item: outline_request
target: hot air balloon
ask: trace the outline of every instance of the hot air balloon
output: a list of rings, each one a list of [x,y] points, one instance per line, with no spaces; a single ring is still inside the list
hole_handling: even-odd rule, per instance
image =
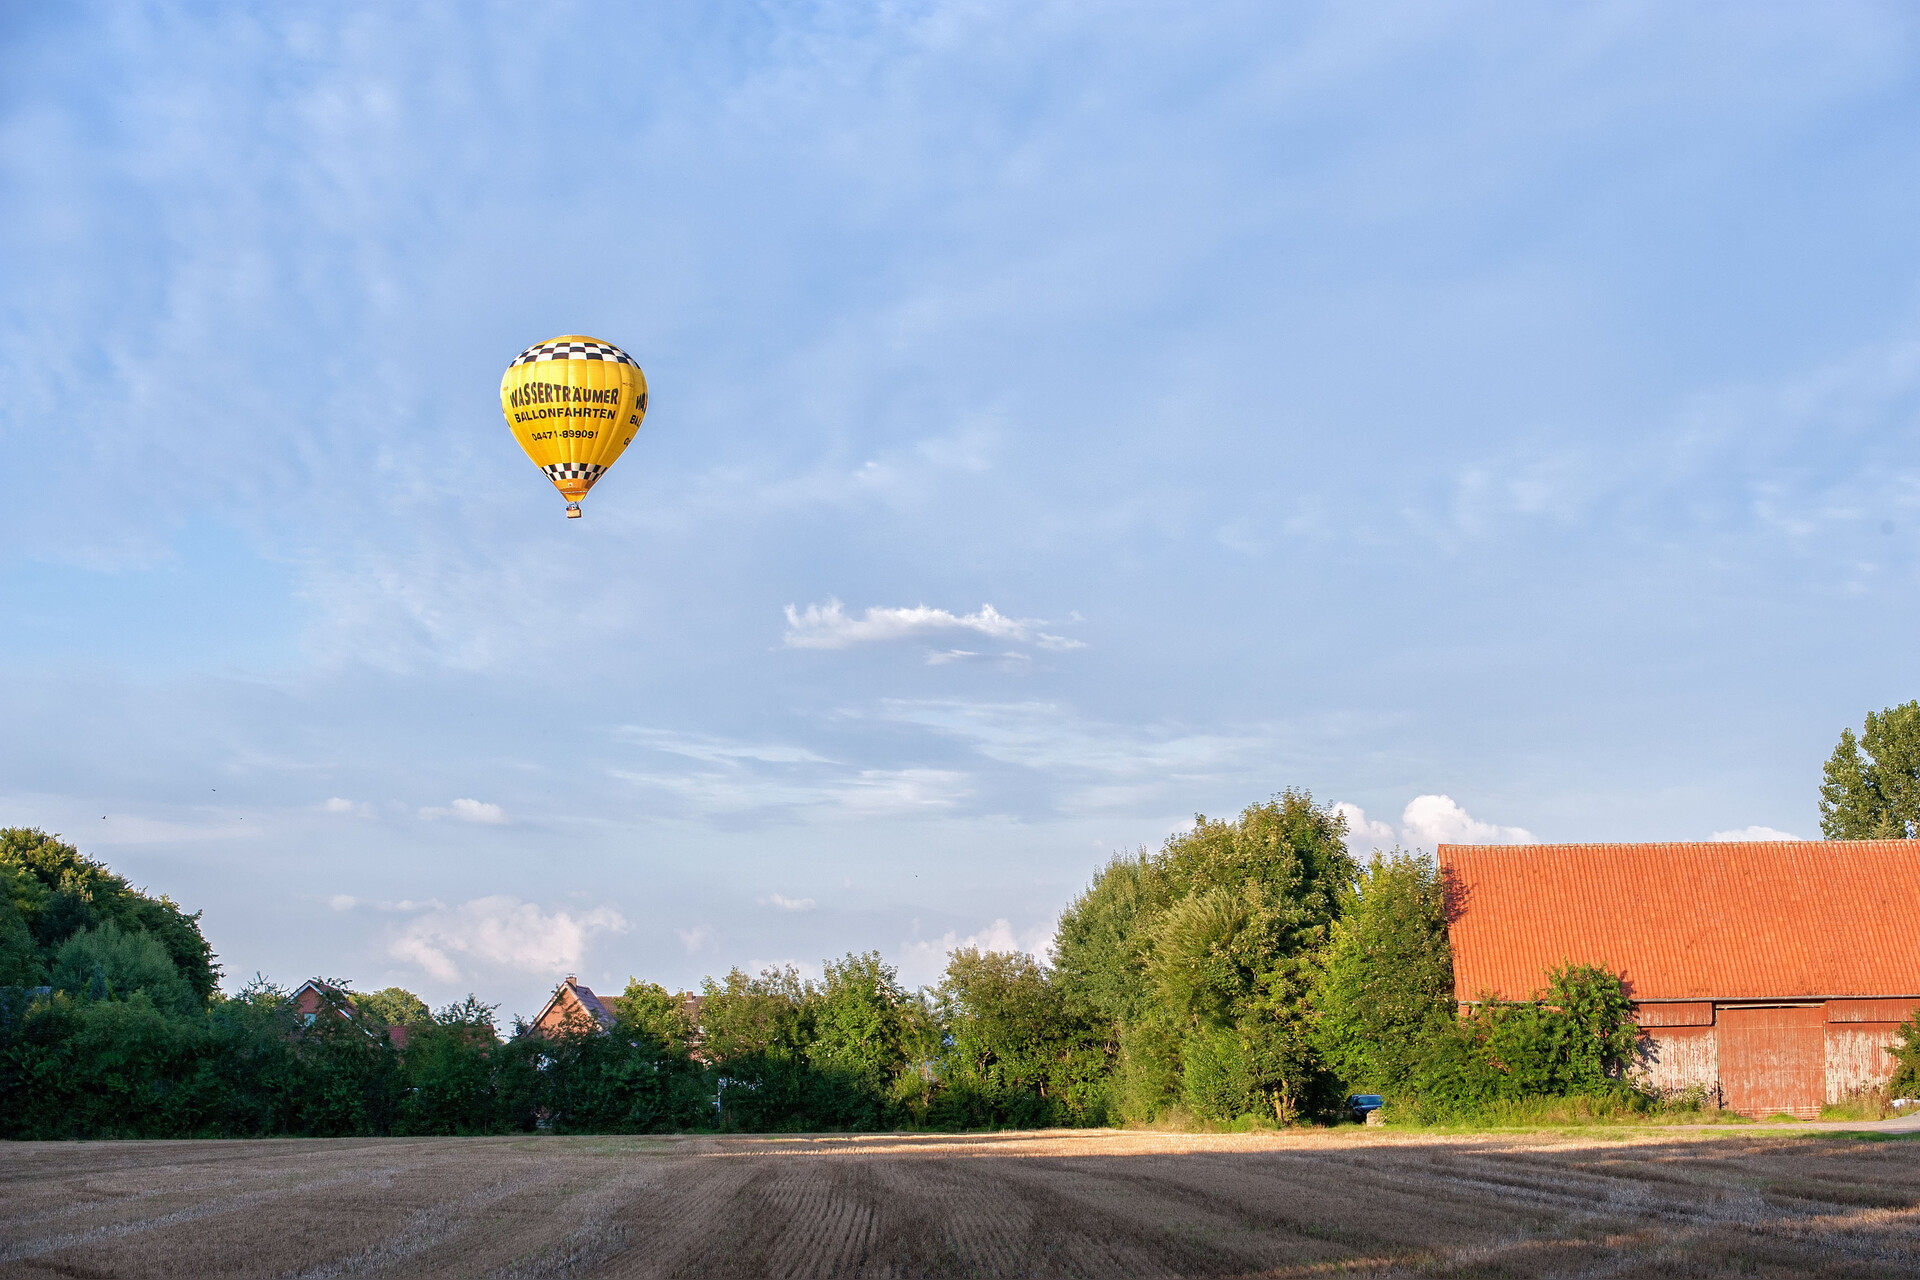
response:
[[[563,335],[527,348],[508,366],[501,383],[501,405],[513,435],[530,458],[568,501],[567,518],[581,516],[580,501],[631,442],[645,416],[648,402],[646,380],[637,362],[615,345],[582,335]]]

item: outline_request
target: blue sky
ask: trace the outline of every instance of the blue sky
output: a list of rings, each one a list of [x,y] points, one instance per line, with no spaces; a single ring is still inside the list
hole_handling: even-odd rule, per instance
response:
[[[1056,913],[1109,856],[1294,785],[1349,807],[1360,841],[1692,839],[1755,827],[1814,835],[1817,774],[1841,727],[1920,692],[1920,46],[1907,5],[826,5],[10,6],[0,18],[0,599],[0,822],[43,826],[195,909],[232,977],[329,974],[531,1011],[562,972],[613,987],[877,948],[921,983],[959,941],[1043,948]],[[523,346],[568,331],[618,342],[647,369],[652,414],[577,522],[513,443],[497,408],[499,373]]]

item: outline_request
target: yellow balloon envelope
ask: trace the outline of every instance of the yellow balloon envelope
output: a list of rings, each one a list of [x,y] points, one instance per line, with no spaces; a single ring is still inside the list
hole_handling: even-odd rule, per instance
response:
[[[508,366],[501,383],[501,406],[516,441],[568,501],[567,516],[573,519],[581,514],[579,502],[632,441],[644,417],[648,402],[646,381],[638,363],[616,346],[584,335],[564,335],[528,348]]]

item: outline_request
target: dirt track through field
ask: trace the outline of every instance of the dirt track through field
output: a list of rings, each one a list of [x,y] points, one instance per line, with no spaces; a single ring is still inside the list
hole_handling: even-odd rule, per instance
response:
[[[1350,1129],[1304,1134],[1202,1136],[1114,1133],[788,1138],[513,1138],[314,1141],[0,1144],[0,1277],[211,1276],[340,1277],[1433,1275],[1437,1276],[1920,1275],[1920,1140],[1873,1142],[1831,1134],[1646,1134],[1630,1137],[1441,1138]]]

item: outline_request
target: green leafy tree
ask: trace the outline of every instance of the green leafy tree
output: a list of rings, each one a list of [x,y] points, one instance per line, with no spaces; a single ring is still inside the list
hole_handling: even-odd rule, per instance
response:
[[[1062,918],[1056,957],[1070,999],[1112,1020],[1118,1061],[1113,1096],[1122,1115],[1142,1121],[1178,1103],[1211,1120],[1262,1112],[1283,1121],[1322,1109],[1329,1103],[1330,1082],[1313,1044],[1312,990],[1347,888],[1355,873],[1341,815],[1314,805],[1309,794],[1290,790],[1228,822],[1197,817],[1192,830],[1173,837],[1151,858],[1116,860]],[[1192,1081],[1185,1078],[1189,1057],[1200,1064]]]
[[[935,1009],[951,1040],[940,1065],[941,1095],[929,1114],[932,1122],[943,1126],[1093,1124],[1105,1122],[1109,1041],[1104,1024],[1068,1000],[1064,990],[1032,956],[1022,952],[985,952],[969,948],[954,951],[935,995]]]
[[[891,1108],[896,1119],[915,1124],[928,1123],[930,1110],[940,1089],[940,1068],[947,1045],[947,1029],[930,991],[909,992],[901,1011],[903,1062],[895,1077],[890,1094]]]
[[[205,1015],[203,1048],[192,1085],[195,1097],[192,1131],[199,1136],[263,1137],[307,1133],[303,1112],[316,1085],[314,1056],[301,1054],[304,1029],[297,1026],[288,992],[257,975],[233,997],[216,996]],[[309,1038],[304,1047],[311,1052],[315,1044]],[[384,1070],[375,1077],[385,1084]]]
[[[38,985],[44,971],[44,964],[28,924],[26,912],[43,896],[37,881],[18,869],[0,862],[0,987]]]
[[[110,919],[97,926],[71,935],[58,947],[49,980],[55,988],[73,994],[127,997],[143,991],[161,1011],[182,1015],[196,1010],[201,1003],[196,994],[180,976],[164,945],[143,930],[126,932]]]
[[[616,1017],[616,1026],[605,1033],[597,1026],[570,1026],[553,1035],[522,1027],[507,1047],[497,1074],[501,1112],[515,1128],[547,1127],[557,1132],[650,1133],[714,1124],[716,1098],[721,1091],[718,1079],[705,1081],[691,1054],[700,1032],[692,1013],[697,1001],[632,977],[621,995],[603,999]],[[733,975],[731,1001],[724,997],[712,1007],[727,1052],[756,1062],[770,1044],[781,1041],[787,991],[771,989],[741,975]],[[791,1059],[792,1043],[783,1044],[782,1063]]]
[[[1141,929],[1168,904],[1168,885],[1144,848],[1133,855],[1114,856],[1085,892],[1061,914],[1053,954],[1054,968],[1064,993],[1115,1028],[1141,1020],[1152,1003],[1146,976],[1146,950]]]
[[[721,1128],[797,1131],[812,1127],[813,1080],[805,1052],[813,1038],[813,1013],[818,990],[791,966],[766,969],[753,977],[735,968],[720,983],[709,977],[703,982],[700,1009],[700,1052],[710,1066],[714,1115]]]
[[[194,1067],[194,1024],[169,1016],[140,991],[125,1000],[84,1000],[62,993],[32,1003],[6,1050],[0,1078],[7,1078],[7,1136],[50,1138],[136,1138],[172,1136],[181,1130],[179,1108]]]
[[[1079,898],[1069,905],[1060,918],[1053,953],[1055,982],[1068,1005],[1096,1022],[1105,1038],[1112,1068],[1108,1092],[1111,1106],[1124,1118],[1148,1120],[1179,1094],[1181,1018],[1155,1001],[1147,975],[1148,925],[1169,903],[1172,888],[1157,859],[1143,850],[1131,855],[1114,857]]]
[[[354,1006],[342,981],[324,983],[324,994],[338,1016],[323,1015],[294,1029],[293,1045],[301,1089],[289,1121],[293,1131],[312,1136],[363,1136],[390,1132],[405,1088],[398,1057],[386,1034],[385,1024]]]
[[[654,1039],[668,1053],[687,1054],[697,1033],[687,996],[670,993],[662,986],[630,977],[624,992],[608,1001],[618,1016],[640,1032]]]
[[[1452,957],[1448,941],[1445,896],[1435,864],[1431,858],[1397,851],[1387,856],[1376,852],[1357,878],[1341,918],[1332,924],[1332,945],[1315,994],[1319,1017],[1315,1040],[1327,1064],[1351,1089],[1392,1093],[1409,1085],[1434,1039],[1447,1031],[1456,1018]]]
[[[897,980],[897,970],[884,962],[877,951],[849,955],[837,962],[828,962],[814,1002],[811,1040],[806,1049],[807,1059],[816,1066],[851,1072],[877,1088],[890,1080],[904,1062],[904,1009],[909,1000]]]
[[[1920,837],[1920,699],[1867,715],[1862,733],[1857,740],[1851,729],[1843,729],[1839,743],[1824,768],[1820,796],[1821,831],[1830,839],[1895,839]]]
[[[0,828],[0,866],[11,870],[5,889],[31,932],[42,964],[51,967],[56,950],[73,934],[110,922],[126,933],[143,932],[155,939],[166,951],[181,979],[201,1002],[210,999],[217,986],[220,972],[212,950],[198,928],[199,913],[186,914],[166,896],[155,898],[132,888],[126,880],[57,838],[31,828]]]
[[[501,1052],[495,1078],[499,1113],[515,1128],[547,1127],[562,1133],[643,1133],[669,1131],[713,1123],[713,1097],[684,1048],[672,1047],[645,1025],[621,1013],[610,1032],[571,1025],[554,1034],[523,1029]]]
[[[1626,1071],[1636,1062],[1641,1035],[1632,1015],[1632,1004],[1623,976],[1598,965],[1579,965],[1568,963],[1551,970],[1544,1002],[1558,1014],[1552,1051],[1564,1074],[1559,1087],[1568,1095],[1588,1095],[1618,1087]]]
[[[800,1059],[812,1035],[811,1020],[812,984],[802,979],[795,967],[767,968],[752,977],[736,967],[721,982],[707,977],[702,984],[700,1027],[703,1052],[714,1061],[722,1063],[758,1056],[780,1059]]]
[[[395,986],[372,992],[354,993],[351,999],[367,1016],[387,1026],[406,1026],[423,1025],[433,1020],[427,1005],[417,994]]]
[[[1895,1041],[1886,1051],[1896,1059],[1894,1073],[1887,1084],[1892,1097],[1920,1097],[1920,1009],[1916,1009],[1897,1029]]]
[[[405,1092],[397,1110],[395,1132],[412,1134],[472,1134],[496,1131],[506,1123],[497,1104],[494,1076],[501,1045],[494,1026],[494,1007],[481,1003],[471,994],[462,1002],[435,1011],[430,1022],[411,1027],[401,1059],[401,1075]]]
[[[824,977],[811,997],[811,1036],[803,1054],[813,1073],[809,1082],[814,1115],[835,1127],[874,1128],[885,1122],[894,1081],[907,1063],[908,1010],[912,1002],[898,983],[896,970],[884,962],[877,951],[849,955],[823,966]]]

